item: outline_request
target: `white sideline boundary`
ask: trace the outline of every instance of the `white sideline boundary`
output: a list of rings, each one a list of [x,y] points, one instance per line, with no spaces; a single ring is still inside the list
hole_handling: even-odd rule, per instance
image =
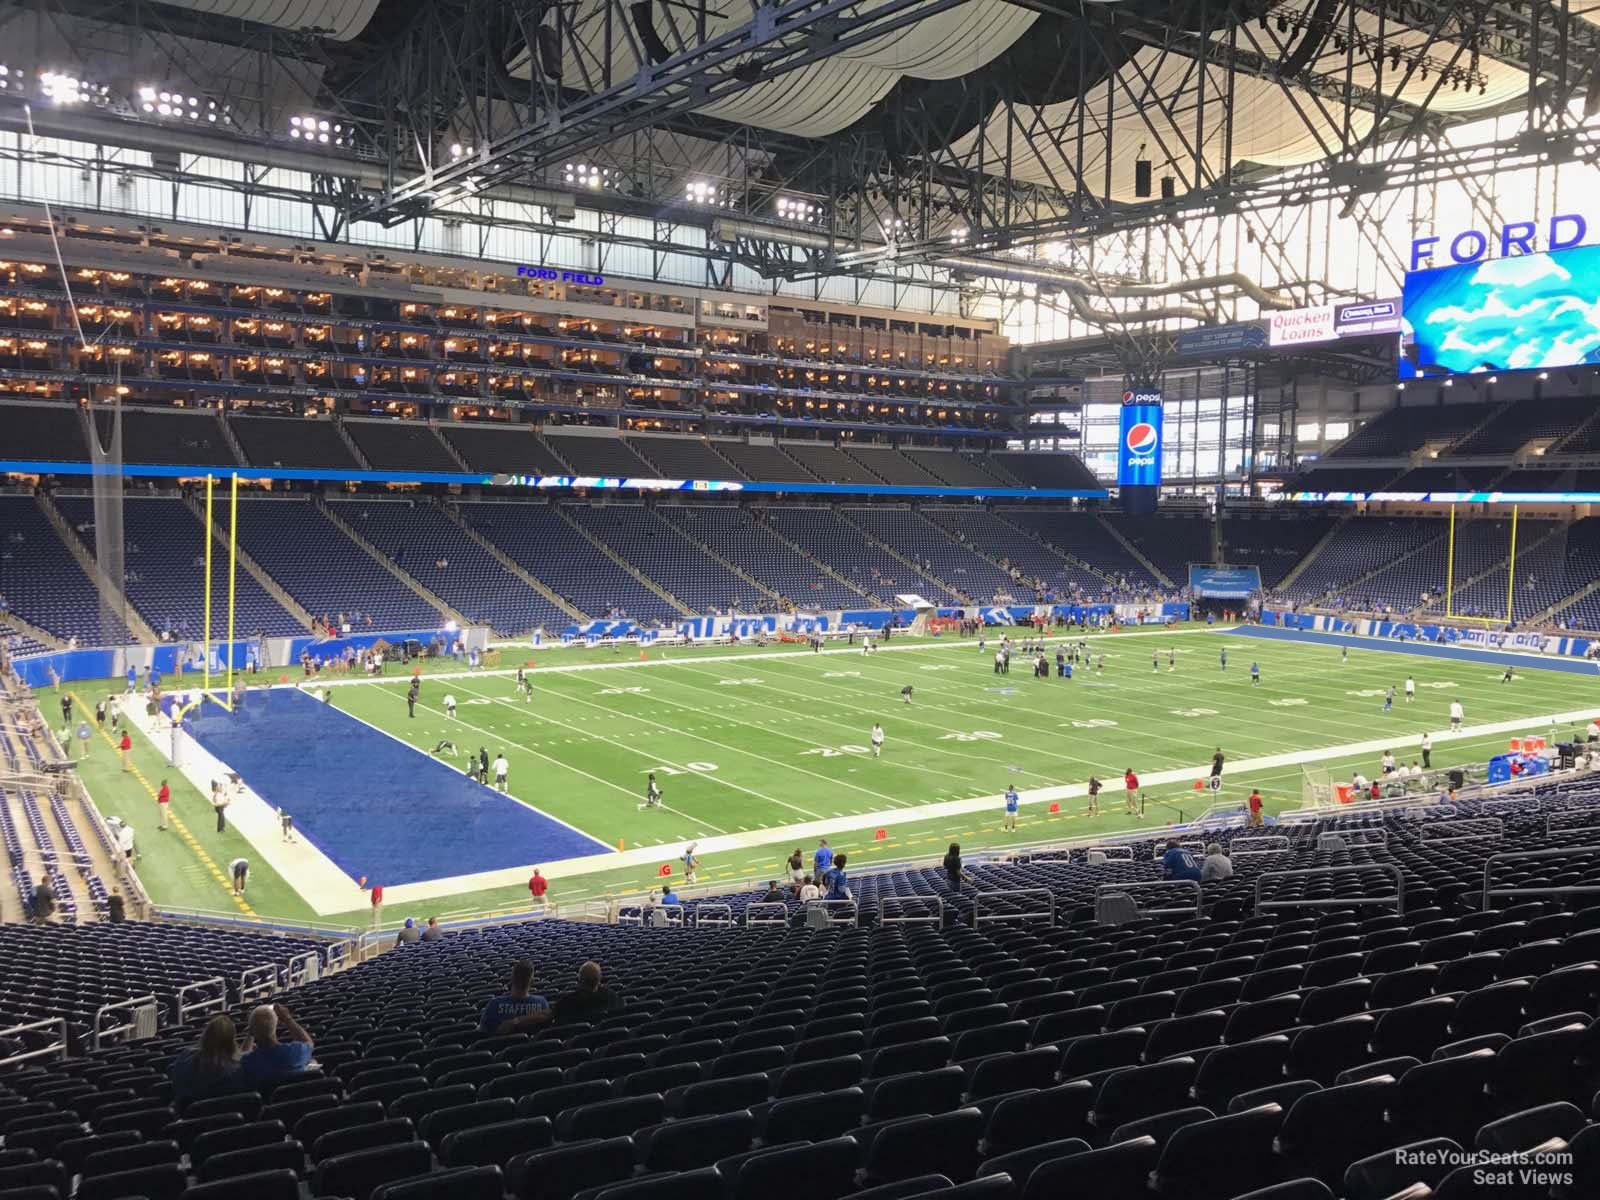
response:
[[[618,652],[642,650],[659,656],[646,658],[620,658],[616,661],[538,666],[530,668],[536,675],[622,669],[642,669],[688,663],[712,663],[762,661],[775,658],[820,657],[830,655],[862,656],[861,645],[826,647],[819,651],[807,649],[779,650],[749,650],[743,653],[691,654],[681,658],[664,657],[667,650],[695,650],[693,645],[672,644],[637,646],[629,643]],[[1221,626],[1196,629],[1171,629],[1161,626],[1145,626],[1114,633],[1085,630],[1066,636],[1046,636],[1043,640],[1048,644],[1077,642],[1081,640],[1116,641],[1127,638],[1186,637],[1232,632],[1237,626]],[[403,683],[411,678],[409,672],[376,676],[293,678],[292,671],[298,669],[297,665],[262,674],[290,674],[289,686],[333,687],[390,682]],[[897,645],[874,642],[873,657],[880,653],[907,653],[959,649],[977,650],[977,638],[953,638],[948,641]],[[422,673],[424,681],[514,676],[519,666],[486,669]],[[535,653],[568,648],[557,645],[535,646],[528,642],[495,643],[490,649],[502,649],[510,646],[527,647]],[[987,640],[990,647],[998,643],[998,635]],[[585,653],[604,654],[604,648],[596,648]]]
[[[699,839],[698,852],[701,857],[773,844],[798,843],[863,829],[899,825],[1000,810],[1004,798],[998,794],[786,825]],[[534,864],[522,867],[386,888],[386,901],[416,903],[468,892],[524,884]],[[599,871],[674,862],[685,848],[682,841],[564,860],[540,867],[551,880],[572,878]],[[1233,774],[1293,766],[1420,744],[1422,735],[1399,737],[1388,735],[1366,741],[1229,762],[1229,772]],[[1541,715],[1463,728],[1459,733],[1436,733],[1435,744],[1500,734],[1530,733],[1542,735],[1550,724],[1591,719],[1595,708]],[[1032,807],[1086,796],[1086,782],[1039,789],[1024,793],[1021,802]],[[1209,768],[1209,762],[1146,774],[1140,778],[1143,786],[1151,787],[1199,779]],[[1166,828],[1165,822],[1151,822],[1152,832]],[[1102,798],[1117,791],[1115,778]]]

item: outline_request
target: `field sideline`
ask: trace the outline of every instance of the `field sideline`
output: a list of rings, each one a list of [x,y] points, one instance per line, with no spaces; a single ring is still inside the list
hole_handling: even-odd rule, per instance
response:
[[[1472,735],[1473,727],[1526,721],[1526,732],[1548,733],[1547,714],[1578,711],[1600,698],[1586,678],[1538,670],[1536,659],[1508,685],[1494,665],[1394,655],[1353,638],[1348,662],[1332,647],[1264,640],[1190,627],[1088,636],[1092,655],[1106,654],[1105,670],[1056,679],[1036,679],[1019,657],[1002,678],[973,640],[897,641],[869,656],[840,647],[824,652],[649,649],[646,660],[593,661],[598,652],[511,648],[512,664],[535,661],[533,700],[519,700],[510,668],[463,676],[436,662],[425,675],[416,719],[405,716],[405,678],[329,680],[333,704],[424,751],[448,737],[464,752],[505,750],[515,797],[606,842],[633,847],[712,839],[737,845],[707,859],[704,879],[723,886],[769,878],[791,845],[772,841],[777,828],[824,821],[858,864],[937,855],[944,841],[960,840],[968,850],[1125,830],[1138,824],[1122,812],[1120,776],[1125,767],[1171,780],[1151,788],[1145,828],[1204,807],[1191,787],[1219,744],[1232,761],[1314,754],[1343,777],[1357,765],[1375,774],[1376,752],[1346,758],[1340,748],[1391,737],[1397,754],[1408,761],[1422,732],[1435,734],[1434,765],[1482,760],[1505,745],[1505,733]],[[154,807],[137,783],[92,757],[82,772],[101,808],[133,818],[145,856],[140,872],[157,900],[172,907],[233,908],[185,841],[153,833]],[[654,860],[560,880],[552,896],[569,901],[646,887],[655,880]],[[1286,766],[1225,775],[1225,800],[1262,786],[1271,812],[1300,804],[1301,768]],[[256,913],[290,920],[311,915],[291,888],[258,865],[248,906]],[[478,912],[525,906],[525,888],[505,886],[428,898],[429,912]],[[209,828],[203,797],[175,786],[175,808],[213,862],[238,852]],[[1099,818],[1084,817],[1081,800],[1064,801],[1053,816],[1029,794],[1082,785],[1092,771],[1107,784]],[[923,806],[968,810],[1011,784],[1024,794],[1024,811],[1016,834],[1000,833],[997,810],[918,815]],[[638,810],[648,770],[656,770],[666,797],[662,811]],[[1467,737],[1441,738],[1452,698],[1466,706]],[[868,736],[874,720],[886,730],[883,758],[871,757]],[[153,747],[138,747],[144,777],[162,770]],[[1400,689],[1407,670],[1417,678],[1418,701],[1406,706]],[[881,841],[861,823],[894,815]],[[1382,713],[1383,690],[1397,688],[1395,711]],[[442,712],[447,692],[459,701],[457,720]],[[376,836],[426,836],[419,829],[377,831]],[[1250,685],[1251,659],[1261,663],[1262,684]],[[900,699],[906,683],[915,689],[910,707]]]

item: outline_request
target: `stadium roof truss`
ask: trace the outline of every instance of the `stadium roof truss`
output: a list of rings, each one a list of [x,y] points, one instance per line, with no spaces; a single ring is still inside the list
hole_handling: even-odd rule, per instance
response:
[[[367,240],[362,230],[416,228],[433,218],[483,230],[517,223],[545,237],[571,236],[579,210],[603,272],[608,246],[631,246],[659,264],[685,256],[705,263],[705,285],[729,287],[754,278],[787,292],[839,295],[839,277],[956,295],[962,305],[1053,304],[1116,343],[1133,328],[1216,321],[1358,293],[1307,268],[1299,251],[1318,203],[1354,219],[1364,253],[1399,261],[1392,214],[1425,220],[1429,189],[1459,185],[1485,224],[1503,223],[1490,181],[1498,172],[1595,160],[1600,146],[1600,4],[1584,0],[680,0],[40,0],[0,6],[16,88],[0,90],[0,128],[23,129],[22,97],[59,161],[115,168],[119,146],[150,152],[132,171],[179,185],[221,159],[240,165],[231,184],[247,195],[309,200],[322,241]],[[80,103],[39,103],[31,80],[45,69],[81,80]],[[1450,129],[1506,116],[1490,136],[1450,142]],[[168,83],[180,100],[177,118],[144,107]],[[1234,268],[1241,234],[1258,257],[1254,277]]]

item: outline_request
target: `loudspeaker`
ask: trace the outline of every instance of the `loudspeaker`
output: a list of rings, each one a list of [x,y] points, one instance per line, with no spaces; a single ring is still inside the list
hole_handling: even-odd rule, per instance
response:
[[[1176,190],[1175,179],[1170,176],[1162,176],[1160,183],[1161,196],[1163,200],[1174,200],[1176,197]]]
[[[560,51],[559,36],[555,28],[547,25],[542,25],[537,28],[535,39],[537,59],[541,73],[549,80],[558,81],[562,78],[563,68]]]
[[[630,6],[630,14],[638,36],[651,63],[658,64],[668,59],[672,54],[653,26],[653,0],[638,0]]]
[[[1135,194],[1137,198],[1150,198],[1152,194],[1152,164],[1150,160],[1138,158],[1135,162]]]

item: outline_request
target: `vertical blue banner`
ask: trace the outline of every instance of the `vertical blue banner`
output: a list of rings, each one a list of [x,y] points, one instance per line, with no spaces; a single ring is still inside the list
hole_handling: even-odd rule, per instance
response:
[[[1150,391],[1130,391],[1123,394],[1121,412],[1117,480],[1119,487],[1158,487],[1161,482],[1161,469],[1163,414],[1161,393]]]

